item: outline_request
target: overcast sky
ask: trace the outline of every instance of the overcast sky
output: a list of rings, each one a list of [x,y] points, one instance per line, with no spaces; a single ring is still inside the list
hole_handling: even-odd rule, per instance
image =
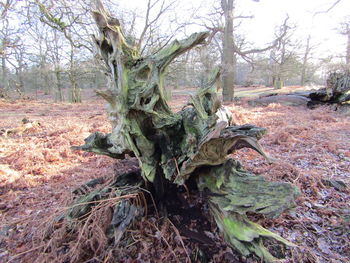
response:
[[[346,37],[337,33],[337,29],[342,18],[350,14],[350,0],[342,0],[331,10],[327,13],[322,13],[314,16],[315,12],[327,10],[337,0],[261,0],[257,2],[250,0],[236,0],[236,15],[253,15],[254,19],[246,19],[239,29],[239,34],[244,34],[249,41],[254,43],[258,46],[263,46],[263,44],[270,42],[273,38],[274,28],[281,23],[288,13],[291,22],[297,25],[296,35],[300,41],[305,40],[310,33],[312,40],[312,44],[318,46],[318,54],[323,57],[330,55],[345,54]],[[180,4],[177,13],[181,12],[185,14],[190,6],[197,7],[204,3],[205,8],[209,10],[213,2],[221,0],[179,0]],[[122,6],[134,9],[139,9],[141,14],[146,5],[147,0],[120,0],[121,7]]]
[[[288,12],[291,20],[297,24],[297,29],[296,34],[301,39],[306,39],[309,33],[311,35],[313,44],[318,44],[320,51],[327,53],[341,52],[345,53],[345,45],[347,40],[345,36],[338,34],[337,29],[341,20],[346,16],[350,15],[350,0],[343,0],[327,13],[321,13],[314,16],[315,12],[320,11],[324,11],[331,7],[335,0],[262,0],[258,3],[246,0],[239,0],[240,7],[244,10],[249,11],[256,17],[244,25],[246,30],[249,34],[249,39],[267,39],[264,35],[270,31],[270,28],[279,23]]]

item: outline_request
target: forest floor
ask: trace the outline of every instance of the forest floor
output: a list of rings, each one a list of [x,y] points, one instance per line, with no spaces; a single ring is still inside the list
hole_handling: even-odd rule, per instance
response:
[[[128,170],[133,162],[114,160],[105,156],[100,156],[89,153],[72,151],[69,147],[83,144],[83,140],[91,133],[97,131],[108,132],[110,128],[105,112],[103,100],[93,99],[82,104],[54,103],[42,100],[12,101],[0,100],[0,129],[3,133],[0,137],[0,262],[36,262],[36,256],[41,247],[34,241],[44,230],[52,215],[64,211],[73,189],[94,178],[112,176],[118,171]],[[228,106],[237,124],[249,123],[268,128],[268,133],[261,141],[262,147],[278,160],[271,164],[251,150],[241,150],[233,155],[241,161],[246,169],[269,179],[289,182],[299,187],[302,194],[298,199],[296,208],[276,219],[257,218],[259,223],[295,243],[298,247],[287,250],[287,262],[350,262],[350,116],[345,113],[330,106],[322,106],[310,111],[305,107],[290,107],[273,104],[266,107],[251,107],[244,101],[240,101]],[[172,262],[161,255],[160,251],[168,255],[178,250],[170,248],[174,243],[165,236],[138,253],[149,253],[149,260],[124,262]],[[219,248],[217,254],[212,257],[212,262],[260,262],[253,259],[240,258],[228,248]],[[170,103],[174,110],[180,110],[187,100],[185,95],[174,95]],[[18,129],[6,135],[6,131],[19,127],[23,118],[41,123],[27,130]]]

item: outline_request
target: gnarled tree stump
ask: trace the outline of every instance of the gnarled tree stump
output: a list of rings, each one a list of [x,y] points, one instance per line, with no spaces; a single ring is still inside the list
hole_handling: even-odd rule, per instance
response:
[[[162,199],[169,190],[171,185],[184,185],[190,180],[195,182],[197,188],[206,194],[211,213],[227,242],[244,256],[254,253],[269,263],[275,259],[263,245],[262,239],[271,238],[291,246],[288,241],[252,222],[246,216],[247,212],[259,213],[275,218],[282,212],[292,206],[299,191],[289,184],[264,181],[262,177],[254,176],[244,171],[239,162],[227,157],[233,152],[244,147],[252,148],[269,159],[262,149],[258,142],[267,130],[252,125],[234,126],[231,122],[217,96],[214,85],[219,75],[219,70],[214,70],[207,86],[199,91],[180,112],[172,112],[165,98],[163,81],[167,66],[178,56],[198,45],[204,44],[209,32],[196,33],[181,41],[176,40],[155,54],[145,57],[141,57],[138,50],[127,43],[118,20],[110,15],[98,0],[93,15],[100,33],[94,40],[106,67],[109,83],[108,90],[97,92],[108,102],[108,112],[112,125],[112,132],[108,134],[96,133],[88,137],[84,145],[74,148],[110,156],[114,158],[121,159],[128,155],[136,157],[139,163],[141,174],[133,173],[124,175],[106,188],[81,196],[66,217],[84,220],[89,214],[95,201],[106,198],[127,196],[129,190],[133,194],[143,192],[142,188],[152,189],[158,204],[162,204]],[[127,226],[143,212],[140,203],[122,201],[113,208],[112,218],[105,230],[114,232],[114,242],[118,243]]]

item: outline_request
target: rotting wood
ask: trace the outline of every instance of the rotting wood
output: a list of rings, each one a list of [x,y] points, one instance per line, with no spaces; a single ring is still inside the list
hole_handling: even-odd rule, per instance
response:
[[[287,183],[269,182],[260,177],[251,175],[244,170],[238,161],[231,159],[228,155],[244,147],[252,148],[270,160],[273,160],[263,150],[258,141],[266,132],[266,129],[251,125],[231,126],[231,120],[218,98],[214,85],[220,74],[218,69],[214,70],[206,86],[198,92],[180,112],[173,112],[167,104],[163,84],[166,68],[175,58],[194,47],[204,43],[210,33],[206,32],[196,33],[181,41],[176,40],[155,54],[145,57],[141,57],[138,49],[128,44],[118,20],[110,15],[101,2],[97,1],[96,7],[92,12],[100,34],[94,38],[98,51],[106,66],[109,83],[108,89],[97,93],[107,101],[107,109],[112,125],[112,132],[108,134],[96,133],[87,138],[85,145],[73,148],[106,155],[122,160],[127,155],[135,156],[138,160],[141,172],[137,180],[134,173],[117,180],[120,184],[114,184],[81,196],[76,200],[77,206],[73,206],[65,218],[86,220],[95,202],[110,197],[111,190],[121,196],[131,193],[140,194],[143,188],[152,189],[158,205],[162,206],[162,200],[170,185],[185,185],[189,180],[194,178],[200,191],[209,193],[208,202],[211,213],[229,245],[245,256],[255,254],[267,263],[276,260],[263,245],[262,238],[270,238],[288,245],[293,244],[247,219],[246,213],[250,212],[263,214],[275,218],[293,205],[299,190]],[[113,210],[113,218],[106,227],[106,231],[114,226],[114,240],[117,244],[127,227],[142,211],[140,204],[134,205],[126,200],[117,203]]]
[[[319,105],[335,104],[341,106],[349,106],[350,102],[350,72],[345,69],[345,70],[333,72],[329,73],[327,80],[326,87],[316,90],[302,91],[282,94],[274,93],[260,96],[259,98],[249,101],[249,104],[253,106],[264,106],[268,105],[272,103],[278,103],[282,105],[289,106],[300,106],[305,105],[310,108],[314,108]]]
[[[309,96],[311,100],[307,105],[311,108],[318,104],[322,104],[329,103],[329,104],[334,103],[341,105],[350,105],[350,70],[344,70],[342,71],[331,72],[328,76],[327,80],[326,87],[317,91],[309,93]]]

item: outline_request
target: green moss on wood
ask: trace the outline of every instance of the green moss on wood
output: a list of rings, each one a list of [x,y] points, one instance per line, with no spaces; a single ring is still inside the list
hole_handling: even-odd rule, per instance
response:
[[[154,184],[157,194],[168,184],[184,185],[191,176],[197,176],[199,189],[210,192],[209,203],[216,222],[229,244],[244,255],[256,254],[267,262],[271,262],[273,257],[262,244],[263,238],[271,238],[291,246],[288,241],[252,222],[246,216],[247,212],[260,213],[274,218],[293,205],[298,192],[291,184],[265,181],[262,177],[249,175],[238,162],[227,157],[231,153],[244,147],[252,148],[267,158],[271,159],[263,150],[258,141],[266,132],[266,129],[251,125],[231,126],[231,120],[218,98],[215,86],[220,74],[218,69],[214,70],[206,86],[198,91],[196,95],[192,96],[187,106],[179,112],[172,112],[167,103],[164,88],[164,78],[167,66],[178,56],[198,45],[205,43],[208,32],[196,33],[181,41],[175,40],[157,53],[146,57],[140,57],[138,50],[128,45],[119,24],[109,14],[99,1],[93,14],[101,35],[95,38],[95,42],[108,70],[110,85],[108,90],[99,94],[106,99],[113,128],[111,133],[107,135],[98,134],[89,138],[80,149],[108,155],[114,158],[124,158],[125,154],[136,156],[139,162],[143,179]],[[165,181],[168,183],[159,186],[158,184]]]

